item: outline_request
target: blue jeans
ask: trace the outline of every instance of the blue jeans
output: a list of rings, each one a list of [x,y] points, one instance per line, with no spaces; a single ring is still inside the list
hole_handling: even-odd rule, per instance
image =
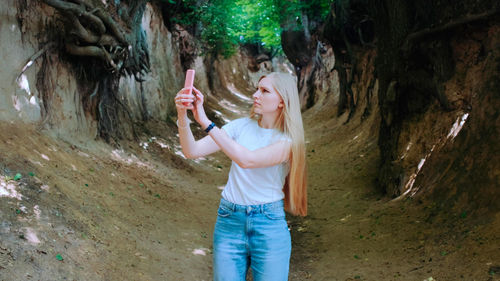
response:
[[[234,204],[221,198],[214,234],[214,240],[213,244],[214,250],[213,260],[215,281],[244,281],[249,267],[251,267],[254,281],[288,281],[289,264],[291,251],[291,238],[285,218],[283,200],[260,205],[242,205]]]

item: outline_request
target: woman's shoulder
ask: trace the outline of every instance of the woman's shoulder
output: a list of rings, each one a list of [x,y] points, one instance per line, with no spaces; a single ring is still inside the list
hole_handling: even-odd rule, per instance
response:
[[[251,124],[252,119],[251,119],[247,117],[242,117],[244,118],[239,118],[231,121],[226,124],[222,127],[233,139],[239,135],[243,129],[243,128],[247,127],[248,124]]]
[[[250,123],[248,122],[256,121],[254,120],[249,117],[243,117],[241,118],[235,119],[232,121],[230,122],[246,123]]]
[[[248,124],[255,120],[250,119],[252,118],[247,117],[243,117],[241,118],[235,119],[231,121],[230,121],[223,126],[238,126],[236,127],[242,126],[246,124]]]

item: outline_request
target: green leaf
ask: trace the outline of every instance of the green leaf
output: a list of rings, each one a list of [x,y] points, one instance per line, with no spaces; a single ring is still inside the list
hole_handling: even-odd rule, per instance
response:
[[[441,254],[441,256],[446,256],[448,253],[446,251],[442,251]]]
[[[162,198],[161,197],[159,194],[155,194],[154,197],[158,198]]]
[[[463,211],[460,215],[461,218],[463,219],[467,217],[467,211]]]
[[[90,185],[86,184],[84,185],[87,187]]]
[[[21,212],[21,210],[17,209],[15,210],[16,214],[20,214]]]
[[[59,254],[57,254],[56,257],[57,260],[62,261],[63,261],[63,257]]]
[[[356,259],[360,259],[361,258],[357,255],[354,255],[355,260]]]
[[[29,176],[33,177],[34,176],[36,175],[32,172],[29,172]]]
[[[19,173],[17,173],[14,178],[15,181],[19,181],[22,177],[23,176]]]

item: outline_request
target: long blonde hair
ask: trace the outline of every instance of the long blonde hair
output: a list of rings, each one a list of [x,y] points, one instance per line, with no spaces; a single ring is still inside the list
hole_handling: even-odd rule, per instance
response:
[[[292,144],[291,153],[289,159],[290,172],[286,178],[283,190],[285,194],[285,209],[294,215],[307,216],[307,186],[306,177],[307,179],[306,165],[304,132],[297,86],[296,80],[290,74],[274,72],[265,76],[261,77],[259,81],[265,77],[269,79],[274,89],[281,97],[284,105],[275,123],[275,127],[292,139]],[[250,117],[255,119],[257,116],[252,106]]]

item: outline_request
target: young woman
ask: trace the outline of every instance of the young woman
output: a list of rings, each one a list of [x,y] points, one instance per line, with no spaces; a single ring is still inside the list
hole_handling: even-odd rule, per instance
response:
[[[290,235],[285,218],[284,208],[295,215],[305,216],[307,212],[306,179],[304,135],[297,89],[295,80],[291,75],[283,73],[272,73],[260,79],[257,90],[253,95],[254,103],[249,118],[241,118],[228,123],[219,130],[207,117],[203,107],[204,96],[198,89],[193,89],[196,98],[186,93],[186,89],[182,89],[175,98],[178,115],[178,125],[180,141],[184,155],[189,158],[197,158],[222,150],[232,161],[227,184],[223,190],[214,232],[213,248],[214,280],[243,281],[250,266],[255,281],[273,281],[288,280],[289,263],[291,251]],[[188,110],[192,110],[195,119],[208,135],[196,142],[189,127]]]

